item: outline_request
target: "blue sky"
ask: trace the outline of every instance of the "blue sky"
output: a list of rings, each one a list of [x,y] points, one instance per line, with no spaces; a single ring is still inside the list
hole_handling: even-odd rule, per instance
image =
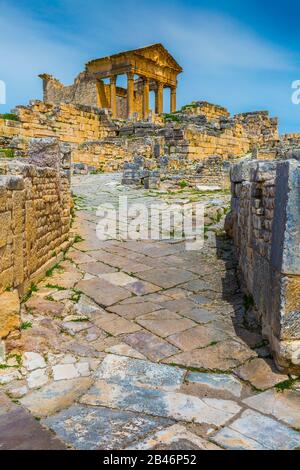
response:
[[[7,105],[0,105],[0,112],[7,111],[17,104],[27,104],[30,99],[42,97],[41,81],[36,75],[46,72],[54,75],[66,84],[70,84],[88,60],[161,41],[185,70],[179,79],[178,92],[178,106],[194,100],[205,100],[225,106],[233,113],[255,110],[268,109],[272,115],[280,118],[280,132],[300,132],[300,105],[294,105],[291,100],[291,83],[295,80],[300,80],[300,32],[299,27],[300,3],[295,1],[253,0],[246,3],[239,0],[171,0],[157,1],[131,0],[95,1],[89,0],[15,1],[0,0],[0,80],[5,80],[7,87]]]

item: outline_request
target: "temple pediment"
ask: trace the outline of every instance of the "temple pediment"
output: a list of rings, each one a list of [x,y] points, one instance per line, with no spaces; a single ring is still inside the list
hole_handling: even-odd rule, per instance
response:
[[[139,56],[143,57],[154,62],[161,67],[168,67],[177,71],[181,73],[182,69],[172,56],[162,44],[158,43],[150,46],[147,46],[143,48],[137,49],[133,52]]]

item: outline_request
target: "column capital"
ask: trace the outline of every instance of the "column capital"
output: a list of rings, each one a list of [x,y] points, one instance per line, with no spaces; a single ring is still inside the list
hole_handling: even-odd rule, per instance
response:
[[[127,75],[127,80],[134,80],[134,72],[130,71],[126,73]]]
[[[110,84],[115,85],[117,80],[117,75],[113,75],[109,77],[110,79]]]

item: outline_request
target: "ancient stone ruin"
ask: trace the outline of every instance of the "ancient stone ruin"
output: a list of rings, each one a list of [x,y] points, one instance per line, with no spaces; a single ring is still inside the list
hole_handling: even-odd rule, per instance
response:
[[[44,99],[16,107],[9,115],[0,115],[0,387],[0,401],[7,423],[16,415],[9,427],[0,424],[0,448],[25,447],[24,439],[37,442],[37,448],[113,449],[182,449],[294,449],[300,446],[299,378],[300,370],[300,133],[279,135],[277,119],[264,110],[231,115],[225,107],[198,100],[176,109],[177,78],[183,69],[161,44],[154,45],[89,61],[70,87],[47,74],[42,74]],[[170,207],[179,207],[180,215],[186,205],[193,216],[193,203],[204,206],[203,216],[194,233],[203,235],[203,249],[187,250],[185,225],[176,220],[161,237],[151,232],[145,221],[155,220],[159,229]],[[127,219],[119,216],[117,205],[121,196],[147,213],[131,239],[128,226],[136,216],[127,212]],[[108,207],[112,210],[106,220],[116,231],[106,239],[99,238],[99,219]],[[170,89],[169,112],[164,113],[164,88]],[[118,76],[126,74],[127,88],[118,85]],[[150,110],[149,92],[155,92],[155,108]],[[33,431],[25,438],[19,423]],[[151,213],[152,205],[163,206],[162,212]],[[21,443],[15,444],[15,436],[22,436]]]

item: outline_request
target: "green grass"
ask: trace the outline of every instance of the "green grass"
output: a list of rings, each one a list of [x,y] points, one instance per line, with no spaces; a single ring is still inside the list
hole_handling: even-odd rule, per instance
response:
[[[0,118],[5,120],[18,121],[19,121],[19,117],[16,114],[12,113],[3,113],[5,114],[0,114]]]
[[[288,379],[275,385],[275,388],[277,392],[283,392],[284,390],[288,390],[292,388],[293,384],[300,380],[300,376],[294,379]]]
[[[58,285],[52,284],[48,284],[44,287],[51,289],[59,290],[60,291],[67,290],[66,288]]]
[[[73,293],[71,297],[71,300],[76,303],[79,302],[82,292],[76,289],[73,289]]]
[[[163,114],[165,115],[163,116],[165,121],[168,120],[170,120],[174,122],[180,122],[180,118],[174,114],[168,113],[167,114]]]
[[[32,323],[28,321],[24,322],[22,322],[20,328],[22,330],[26,330],[32,327]]]
[[[38,287],[34,284],[31,284],[31,285],[28,291],[24,296],[22,299],[22,302],[27,302],[31,296],[33,292],[37,292],[38,291]]]
[[[53,303],[54,299],[52,295],[49,295],[45,297],[45,300],[50,301],[52,301]]]
[[[81,236],[77,234],[74,239],[74,243],[78,243],[84,241],[84,240]]]
[[[188,182],[185,180],[181,180],[179,183],[180,188],[183,189],[188,186]]]
[[[0,148],[0,157],[4,158],[8,158],[11,159],[15,157],[13,149],[7,148]]]
[[[55,264],[53,267],[46,271],[46,277],[49,277],[53,275],[53,273],[55,270],[60,268],[59,264]]]

